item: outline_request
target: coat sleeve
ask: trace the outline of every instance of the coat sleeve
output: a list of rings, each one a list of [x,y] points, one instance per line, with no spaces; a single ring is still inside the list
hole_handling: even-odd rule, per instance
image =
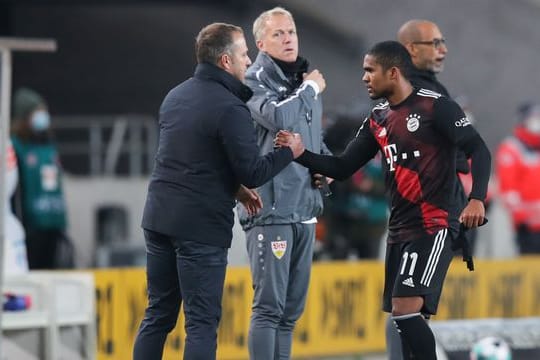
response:
[[[293,157],[291,149],[287,147],[276,150],[263,156],[259,156],[259,149],[256,142],[256,137],[249,111],[245,106],[232,106],[228,111],[224,113],[219,126],[219,134],[229,162],[239,182],[250,188],[260,187],[292,161]]]
[[[317,94],[314,87],[309,82],[305,82],[285,98],[280,98],[280,94],[263,81],[261,80],[263,68],[255,73],[255,75],[246,79],[246,84],[253,90],[253,95],[249,103],[255,121],[265,128],[275,133],[281,129],[288,130],[292,130],[295,125],[298,121],[307,121],[305,114],[312,109],[317,101]]]

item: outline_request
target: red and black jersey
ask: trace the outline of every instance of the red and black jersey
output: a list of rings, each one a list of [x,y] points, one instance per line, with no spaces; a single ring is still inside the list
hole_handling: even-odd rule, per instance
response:
[[[391,210],[388,239],[390,243],[411,241],[435,233],[444,228],[457,230],[459,214],[453,189],[456,181],[455,170],[456,152],[459,148],[472,157],[472,171],[474,183],[470,198],[484,200],[490,171],[490,156],[486,146],[461,109],[453,100],[426,89],[416,89],[402,102],[392,107],[386,102],[377,104],[343,154],[339,157],[319,156],[310,153],[300,156],[299,162],[325,175],[339,179],[347,177],[363,165],[379,151],[382,153],[385,164],[387,190],[391,198]]]

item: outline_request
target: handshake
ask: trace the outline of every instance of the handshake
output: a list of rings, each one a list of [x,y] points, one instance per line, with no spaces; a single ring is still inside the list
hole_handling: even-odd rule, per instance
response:
[[[277,134],[274,140],[274,147],[278,148],[281,147],[288,147],[292,150],[294,159],[298,158],[304,152],[305,148],[301,138],[300,134],[296,133],[292,133],[284,130],[280,130]]]
[[[274,140],[274,147],[290,147],[293,152],[293,155],[295,159],[301,155],[302,155],[305,149],[301,136],[297,133],[293,133],[284,130],[280,130],[277,134]],[[310,171],[312,178],[312,186],[321,190],[321,191],[324,196],[328,196],[332,194],[329,185],[333,180],[333,179],[317,173]]]

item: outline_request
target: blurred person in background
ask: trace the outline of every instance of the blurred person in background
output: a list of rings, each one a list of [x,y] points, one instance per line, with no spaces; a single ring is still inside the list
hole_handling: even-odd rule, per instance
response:
[[[4,235],[5,233],[3,252],[3,276],[22,274],[28,272],[28,263],[25,239],[25,233],[22,225],[18,218],[14,214],[11,200],[18,186],[18,169],[16,155],[10,140],[7,145],[6,158],[5,193],[5,203],[1,206],[4,206]]]
[[[538,183],[540,176],[540,103],[525,103],[518,108],[517,115],[517,123],[514,128],[513,134],[504,140],[498,148],[496,156],[496,170],[499,186],[499,193],[506,208],[510,212],[516,236],[516,241],[520,254],[540,254],[540,187]]]
[[[146,245],[147,261],[148,306],[138,332],[133,351],[135,360],[161,359],[166,336],[176,325],[182,300],[184,307],[186,336],[184,354],[186,360],[215,360],[217,345],[217,331],[221,316],[221,305],[226,271],[228,250],[231,246],[234,215],[235,197],[242,202],[250,215],[260,210],[262,203],[257,193],[248,189],[264,184],[292,161],[301,152],[301,148],[284,148],[260,157],[249,109],[244,103],[252,97],[252,91],[243,84],[246,69],[251,64],[242,28],[234,25],[222,23],[213,23],[203,28],[197,36],[195,46],[197,65],[193,76],[171,90],[166,96],[160,108],[159,124],[160,128],[159,145],[149,185],[142,221]]]
[[[416,19],[408,21],[402,25],[398,31],[397,36],[398,41],[407,48],[413,62],[414,68],[411,74],[411,82],[413,86],[428,89],[449,97],[449,93],[444,85],[438,81],[436,75],[443,71],[445,58],[448,52],[446,41],[437,25],[431,21],[425,20]]]
[[[332,196],[325,199],[325,210],[324,217],[327,223],[328,229],[324,244],[324,253],[337,260],[350,259],[373,259],[378,257],[387,226],[388,214],[388,201],[385,188],[384,173],[380,156],[376,156],[349,178],[343,181],[332,183]],[[353,138],[360,127],[366,114],[336,116],[325,130],[325,143],[334,154],[341,154],[345,149],[345,145]]]
[[[19,174],[19,188],[16,203],[26,234],[26,242],[30,269],[51,269],[73,267],[73,246],[66,233],[67,221],[67,216],[62,183],[62,170],[57,149],[53,141],[50,124],[51,120],[47,105],[45,101],[39,93],[27,88],[22,88],[14,92],[12,142],[17,158]]]
[[[413,86],[433,91],[450,98],[450,94],[444,85],[438,81],[436,75],[443,71],[445,61],[448,51],[446,44],[446,40],[442,34],[437,24],[427,20],[414,19],[403,24],[398,31],[397,36],[398,40],[408,51],[414,66],[410,80]],[[456,177],[456,185],[454,189],[454,198],[457,201],[456,208],[460,210],[464,208],[467,203],[467,199],[461,181]],[[458,151],[456,161],[456,174],[468,174],[470,171],[468,160],[462,151]]]
[[[239,208],[240,221],[245,231],[254,291],[252,310],[248,339],[250,358],[254,360],[290,359],[293,329],[304,309],[310,276],[317,218],[323,212],[323,202],[321,192],[317,187],[327,180],[297,164],[290,164],[274,178],[257,189],[264,205],[261,211],[254,217]],[[330,153],[322,141],[322,106],[321,93],[325,90],[326,84],[323,75],[317,70],[310,70],[308,60],[298,55],[299,49],[296,25],[290,12],[278,6],[260,14],[253,24],[253,33],[259,53],[255,61],[246,73],[246,83],[254,93],[248,104],[254,119],[261,156],[274,151],[274,137],[281,128],[302,134],[308,148],[317,153]]]

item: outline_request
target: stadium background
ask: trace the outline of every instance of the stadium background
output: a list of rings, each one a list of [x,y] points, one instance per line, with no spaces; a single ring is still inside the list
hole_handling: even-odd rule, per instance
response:
[[[159,103],[168,89],[191,75],[194,67],[193,40],[201,26],[214,21],[225,21],[240,25],[245,29],[252,60],[256,54],[251,31],[251,22],[260,11],[281,4],[293,12],[298,26],[301,53],[323,72],[328,84],[324,97],[325,112],[357,115],[369,103],[361,82],[361,63],[364,50],[376,41],[395,38],[396,29],[410,18],[428,18],[438,23],[448,41],[449,53],[440,79],[454,95],[467,95],[478,126],[492,151],[511,130],[516,106],[524,100],[537,100],[540,87],[537,65],[540,54],[540,2],[536,0],[485,0],[469,1],[415,0],[406,2],[338,0],[332,2],[308,0],[290,0],[286,2],[234,0],[215,1],[71,0],[2,0],[0,4],[0,36],[55,38],[59,49],[54,53],[14,53],[13,88],[28,86],[44,94],[49,102],[63,163],[67,171],[66,190],[70,221],[70,234],[77,246],[79,267],[86,268],[125,262],[139,265],[143,241],[139,223],[150,161],[141,160],[135,171],[128,145],[112,167],[106,168],[107,153],[98,153],[98,166],[93,166],[95,150],[84,145],[92,124],[103,124],[103,142],[111,142],[111,129],[122,120],[133,124],[154,124]],[[307,310],[296,334],[295,354],[299,356],[337,355],[383,351],[383,314],[378,310],[382,272],[381,263],[320,264],[315,267]],[[539,260],[533,259],[479,263],[477,272],[469,274],[461,263],[453,265],[438,319],[471,318],[515,318],[540,316],[540,297]],[[145,304],[143,269],[97,270],[95,274],[98,335],[97,349],[100,359],[127,359],[136,326]],[[224,319],[220,333],[220,359],[245,359],[245,340],[251,293],[247,268],[233,268],[229,271],[224,306]],[[505,213],[496,201],[490,213],[490,227],[482,230],[479,255],[485,258],[512,258],[516,253]],[[242,232],[236,228],[231,260],[232,265],[245,265]],[[167,357],[182,350],[182,333],[179,327],[167,344]],[[142,134],[140,141],[151,149],[151,125]],[[151,150],[140,154],[141,159],[151,158]],[[74,137],[81,140],[78,148],[71,143]]]

